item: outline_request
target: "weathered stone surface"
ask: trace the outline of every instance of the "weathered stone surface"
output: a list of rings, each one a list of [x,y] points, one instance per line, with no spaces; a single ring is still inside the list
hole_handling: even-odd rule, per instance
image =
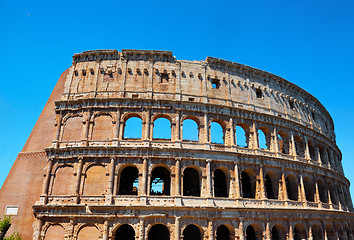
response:
[[[0,209],[9,206],[19,206],[19,213],[14,218],[14,230],[24,233],[26,239],[199,239],[319,239],[353,239],[353,208],[349,190],[349,181],[344,177],[341,161],[341,154],[336,144],[332,117],[317,99],[297,86],[275,75],[244,65],[210,57],[203,61],[178,60],[168,51],[122,50],[96,50],[73,55],[73,64],[61,77],[24,148],[18,157],[0,193]],[[189,124],[195,123],[197,133],[194,140],[186,139],[183,129]],[[222,132],[221,143],[212,142],[218,125]],[[133,137],[129,135],[129,127],[141,129],[141,135]],[[156,138],[156,131],[171,134],[169,139]],[[170,123],[170,128],[164,129],[158,124],[164,119]],[[135,118],[134,126],[130,125]]]

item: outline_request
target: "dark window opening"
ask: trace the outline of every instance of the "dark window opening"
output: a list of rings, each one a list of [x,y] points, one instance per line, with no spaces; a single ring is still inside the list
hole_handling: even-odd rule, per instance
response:
[[[169,231],[167,227],[161,224],[157,224],[152,227],[151,228],[148,233],[148,240],[168,240],[170,239],[170,235]]]
[[[241,176],[242,190],[242,197],[245,198],[254,198],[254,195],[252,189],[251,180],[249,176],[246,172],[242,172]]]
[[[281,240],[279,233],[276,227],[274,225],[271,232],[272,238],[270,239],[275,240]]]
[[[138,169],[135,167],[129,166],[125,168],[124,168],[121,174],[120,179],[119,190],[118,194],[121,195],[137,195],[138,193],[138,181],[139,183]]]
[[[263,94],[261,89],[256,89],[256,97],[259,98],[263,98]]]
[[[183,179],[183,195],[186,196],[195,196],[199,197],[200,195],[200,181],[198,171],[192,168],[187,168],[184,170]]]
[[[230,233],[228,229],[225,225],[222,225],[217,228],[216,236],[216,240],[230,240]]]
[[[86,76],[86,70],[82,70],[82,75],[85,76]]]
[[[74,72],[75,77],[76,76],[78,76],[78,71],[76,69]]]
[[[169,74],[164,72],[165,73],[161,73],[160,76],[160,82],[163,83],[168,83],[169,81]]]
[[[305,194],[306,200],[310,202],[314,202],[314,186],[312,180],[311,180],[307,177],[305,177],[303,181],[305,190]]]
[[[135,232],[132,226],[131,226],[127,224],[123,224],[125,225],[121,225],[117,230],[115,234],[115,240],[135,240]]]
[[[315,122],[316,119],[316,114],[313,112],[311,112],[312,118]]]
[[[288,199],[296,201],[298,200],[297,192],[297,188],[295,183],[294,180],[294,176],[287,176],[285,182],[286,180],[286,187]]]
[[[194,225],[189,225],[184,229],[183,234],[183,240],[201,240],[201,235],[200,231],[198,227]]]
[[[257,240],[256,235],[256,233],[253,227],[252,226],[248,226],[246,230],[246,240]]]
[[[169,196],[170,194],[170,174],[168,170],[166,168],[162,167],[158,167],[154,169],[151,175],[150,194],[151,195],[165,195]]]
[[[266,190],[266,195],[268,199],[276,199],[273,188],[273,184],[272,180],[268,174],[267,174],[265,178],[266,182],[265,180]]]
[[[220,87],[220,80],[215,78],[213,79],[211,79],[212,87],[214,89],[219,89]]]
[[[94,75],[94,69],[91,68],[90,71],[91,75]]]
[[[305,229],[301,224],[300,226],[299,224],[295,226],[294,231],[294,240],[300,240],[307,239],[307,234]]]
[[[219,169],[216,169],[214,173],[214,191],[215,197],[228,197],[227,188],[226,177],[224,173],[224,172]]]

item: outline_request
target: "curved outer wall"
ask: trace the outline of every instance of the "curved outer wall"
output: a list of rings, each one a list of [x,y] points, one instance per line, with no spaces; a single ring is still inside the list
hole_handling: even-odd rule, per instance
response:
[[[341,161],[341,154],[335,142],[334,126],[330,115],[318,100],[297,86],[275,75],[243,65],[209,57],[204,61],[192,61],[176,60],[169,51],[111,50],[99,50],[74,54],[72,67],[68,71],[63,90],[56,91],[62,96],[50,109],[55,115],[55,119],[47,130],[52,132],[53,140],[37,151],[46,152],[46,161],[36,165],[44,174],[37,173],[33,178],[43,183],[40,190],[36,189],[37,202],[33,205],[33,239],[85,239],[89,236],[93,239],[116,239],[122,229],[132,228],[136,239],[154,239],[154,229],[167,229],[170,239],[187,239],[193,228],[202,239],[221,239],[226,234],[231,239],[250,239],[252,234],[258,239],[301,239],[353,239],[353,208],[349,190],[349,182],[344,176]],[[141,119],[141,138],[127,138],[125,133],[129,118]],[[166,118],[170,123],[171,139],[162,139],[154,137],[158,127],[157,120]],[[183,127],[186,120],[194,120],[198,132],[196,141],[184,140]],[[213,126],[220,125],[223,136],[220,143],[213,143]],[[7,179],[0,193],[1,201],[8,192],[9,180]],[[163,182],[162,190],[156,190],[155,182]],[[23,203],[12,203],[8,198],[4,206],[13,204],[21,207]],[[239,141],[240,133],[245,140],[242,145]],[[26,218],[32,218],[27,211]],[[14,216],[15,222],[20,216]]]

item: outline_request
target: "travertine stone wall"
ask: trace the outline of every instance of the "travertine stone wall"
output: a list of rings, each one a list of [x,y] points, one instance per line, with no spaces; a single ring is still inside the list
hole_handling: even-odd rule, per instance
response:
[[[125,239],[122,234],[131,232],[130,239],[332,239],[353,239],[353,206],[349,191],[349,182],[344,176],[341,161],[341,153],[335,142],[334,126],[330,115],[318,100],[297,86],[275,75],[244,65],[209,57],[204,61],[176,60],[169,51],[113,50],[98,50],[75,54],[65,84],[61,100],[55,103],[56,120],[52,144],[45,149],[47,156],[42,192],[33,208],[36,219],[33,239]],[[163,139],[154,137],[154,131],[166,131],[158,128],[158,119],[167,119],[170,123],[171,138]],[[136,126],[142,133],[138,138],[126,138],[127,121],[133,117],[142,123]],[[193,120],[197,127],[196,141],[186,140],[183,136],[185,120]],[[212,124],[220,125],[222,133],[221,143],[213,142]],[[161,193],[152,188],[158,181],[163,182]],[[246,140],[244,144],[236,142],[241,133]],[[261,139],[264,134],[265,146],[261,146]],[[155,237],[155,232],[161,232],[160,238]]]

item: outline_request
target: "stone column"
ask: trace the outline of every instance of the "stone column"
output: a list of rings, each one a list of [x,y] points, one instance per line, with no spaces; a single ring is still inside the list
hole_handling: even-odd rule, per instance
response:
[[[139,228],[140,226],[139,233],[139,240],[144,240],[145,238],[144,239],[145,231],[145,220],[144,218],[140,218],[140,221],[139,226],[140,224]]]
[[[313,240],[312,232],[312,228],[313,227],[309,226],[308,237],[309,240]]]
[[[142,185],[142,190],[140,194],[143,196],[146,196],[147,194],[147,159],[145,156],[143,159],[142,179],[142,182],[141,187]]]
[[[235,191],[235,198],[239,198],[241,197],[240,190],[239,174],[238,163],[236,160],[234,163],[234,173],[235,185],[234,183]]]
[[[109,191],[108,191],[110,195],[113,195],[113,188],[115,168],[115,157],[111,157],[110,168],[109,184]]]
[[[175,194],[176,196],[180,196],[181,194],[180,177],[180,161],[181,159],[179,158],[174,159],[176,160],[175,173]]]
[[[240,218],[239,229],[239,240],[244,240],[245,239],[244,236],[243,222],[243,218]]]
[[[235,131],[234,126],[233,119],[234,118],[230,117],[229,124],[230,131],[229,132],[229,146],[235,146]]]
[[[145,112],[144,117],[144,129],[143,134],[144,136],[142,137],[144,141],[145,140],[151,140],[150,131],[151,133],[151,109],[144,109]]]
[[[42,219],[38,218],[37,218],[35,222],[35,223],[37,226],[35,230],[34,229],[33,238],[35,240],[41,240],[42,238],[42,227],[43,223]]]
[[[180,142],[182,140],[181,135],[181,131],[180,116],[180,112],[181,111],[177,110],[176,121],[175,126],[175,130],[173,136],[174,134],[173,141]]]
[[[265,238],[263,239],[267,240],[270,240],[271,238],[270,225],[268,221],[266,222],[266,226],[265,235],[264,233]]]
[[[293,231],[293,227],[291,221],[289,221],[289,229],[288,238],[286,239],[291,240],[295,239],[294,238]]]
[[[255,149],[259,149],[258,136],[257,128],[256,127],[255,122],[253,122],[251,133],[253,143],[253,147],[251,148]]]
[[[90,131],[89,131],[91,120],[91,112],[85,112],[83,116],[83,122],[82,122],[84,126],[82,131],[81,140],[81,145],[84,146],[88,146],[89,134]],[[94,123],[93,121],[92,123]],[[92,131],[91,132],[92,134]]]
[[[311,159],[311,158],[309,150],[309,145],[307,139],[308,138],[304,138],[305,144],[305,160],[306,158],[309,162]]]
[[[282,191],[283,195],[282,196],[282,200],[289,200],[289,197],[287,191],[286,180],[284,172],[284,169],[282,169],[282,174],[281,179],[282,185],[281,183],[282,187]]]
[[[320,201],[321,203],[319,192],[318,185],[316,180],[314,177],[315,185],[315,202],[319,203]]]
[[[304,189],[303,177],[301,173],[300,175],[300,187],[301,191],[300,192],[301,196],[301,200],[302,202],[306,202],[305,187]]]
[[[53,147],[59,147],[60,135],[60,134],[62,127],[62,119],[63,117],[61,113],[57,114],[56,113],[55,128],[55,140],[53,141],[54,145]]]
[[[206,144],[210,144],[209,134],[210,128],[208,121],[208,115],[206,111],[204,114],[203,120],[204,124],[204,132],[203,143]]]
[[[77,177],[76,182],[75,193],[77,197],[77,201],[79,201],[80,189],[81,178],[83,165],[83,157],[79,157],[78,160],[79,160],[78,164],[79,164],[77,172]]]
[[[117,113],[116,126],[115,124],[116,129],[114,134],[114,138],[119,139],[120,132],[120,128],[121,114],[121,109],[119,108],[117,109]]]
[[[276,127],[274,127],[274,131],[273,132],[274,136],[273,140],[274,138],[273,144],[274,148],[274,152],[277,153],[279,153],[279,149],[278,136],[277,132]],[[284,141],[285,141],[283,138],[283,143],[284,145]]]
[[[296,147],[295,138],[294,140],[294,136],[292,133],[291,138],[291,155],[295,157],[296,155],[297,157]]]
[[[175,220],[175,240],[179,240],[180,238],[180,217],[176,217]]]
[[[108,240],[108,234],[109,236],[108,227],[108,222],[106,219],[104,223],[103,235],[102,239],[104,240]]]
[[[322,161],[320,152],[318,147],[316,147],[317,159],[319,164],[322,165]]]
[[[212,186],[212,178],[211,165],[210,167],[211,160],[209,159],[206,160],[207,164],[207,172],[206,170],[207,177],[206,175],[207,183],[207,197],[210,198],[213,196],[212,189],[213,189]]]
[[[209,236],[209,240],[213,240],[214,238],[213,220],[214,219],[210,218],[208,224]],[[204,236],[204,238],[205,240],[207,236]]]
[[[258,189],[259,195],[259,199],[265,199],[265,195],[264,182],[263,170],[262,165],[260,165],[259,176],[259,184]]]
[[[46,199],[48,194],[49,183],[51,179],[52,172],[53,160],[54,159],[50,158],[48,159],[46,176],[45,177],[42,191],[42,195],[45,196],[45,204],[47,203]]]

